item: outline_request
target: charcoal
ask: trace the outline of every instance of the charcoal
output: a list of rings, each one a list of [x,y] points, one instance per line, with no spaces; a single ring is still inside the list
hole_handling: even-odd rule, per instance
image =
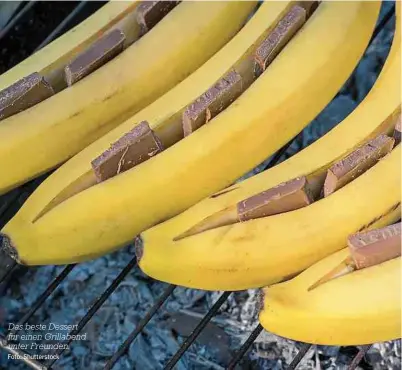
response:
[[[317,346],[317,348],[318,352],[324,356],[329,357],[335,357],[338,355],[340,348],[341,347],[335,346]]]
[[[156,370],[162,368],[158,362],[153,358],[151,349],[149,345],[142,334],[140,334],[137,339],[130,347],[129,352],[129,356],[132,362],[136,369],[147,370]]]
[[[228,364],[233,354],[229,347],[230,340],[227,333],[216,325],[210,322],[201,333],[197,339],[197,343],[203,346],[210,352],[211,357],[215,359],[219,363]],[[196,327],[203,316],[197,317],[197,315],[192,315],[188,313],[177,313],[170,316],[166,326],[182,337],[188,337]]]

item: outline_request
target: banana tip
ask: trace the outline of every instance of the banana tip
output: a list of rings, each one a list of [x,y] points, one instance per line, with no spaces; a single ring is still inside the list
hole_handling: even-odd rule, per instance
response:
[[[19,263],[19,258],[18,253],[16,249],[13,245],[11,240],[6,234],[0,233],[0,253],[2,254],[10,257]]]

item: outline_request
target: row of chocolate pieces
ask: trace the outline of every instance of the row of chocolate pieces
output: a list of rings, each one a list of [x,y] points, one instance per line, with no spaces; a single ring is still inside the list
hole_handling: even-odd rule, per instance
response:
[[[106,33],[81,52],[64,67],[64,78],[67,86],[71,86],[104,65],[119,54],[136,39],[132,39],[127,43],[126,36],[122,30],[116,28]],[[41,102],[55,94],[57,89],[51,86],[44,76],[37,72],[34,72],[1,91],[0,92],[0,120],[4,119],[27,109]],[[143,1],[138,7],[136,14],[136,20],[141,30],[140,36],[144,35],[153,27],[171,10],[180,2],[178,1]]]
[[[392,150],[397,144],[401,129],[400,115],[396,123],[393,137],[381,134],[363,144],[346,156],[333,163],[327,170],[320,173],[309,174],[291,179],[240,201],[235,206],[231,206],[211,215],[180,235],[176,236],[174,240],[179,240],[198,233],[218,227],[274,215],[295,210],[309,205],[318,200],[329,196],[349,183],[367,171]]]

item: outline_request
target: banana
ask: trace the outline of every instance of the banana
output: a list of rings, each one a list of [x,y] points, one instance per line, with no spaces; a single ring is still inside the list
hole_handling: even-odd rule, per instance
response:
[[[173,242],[169,226],[173,219],[142,233],[143,247],[139,246],[138,251],[140,260],[139,265],[143,272],[156,279],[188,287],[207,290],[240,290],[265,286],[278,282],[305,269],[315,262],[343,247],[349,234],[368,227],[377,220],[379,225],[388,224],[400,218],[401,160],[401,150],[399,144],[387,155],[359,177],[329,196],[297,210],[213,229]]]
[[[110,1],[84,21],[55,40],[51,43],[6,72],[0,75],[0,91],[26,76],[36,71],[46,78],[56,91],[62,89],[65,85],[63,74],[64,66],[77,55],[80,51],[84,49],[104,33],[116,28],[123,28],[126,34],[132,28],[132,42],[137,38],[139,29],[132,20],[131,14],[134,13],[140,1]],[[127,24],[127,19],[131,20],[131,24]]]
[[[18,213],[2,230],[8,245],[12,245],[22,264],[59,264],[90,259],[112,251],[130,242],[135,235],[149,227],[182,211],[204,197],[224,187],[264,159],[298,132],[328,103],[348,77],[360,58],[370,38],[379,10],[379,2],[323,2],[309,20],[261,76],[233,103],[209,123],[153,158],[104,182],[85,189],[85,181],[91,182],[83,171],[82,161],[86,160],[85,169],[90,168],[89,163],[99,152],[99,148],[94,144],[67,163],[68,172],[61,168],[39,187]],[[83,190],[42,213],[43,209],[68,185],[76,181]],[[234,153],[238,156],[239,160],[235,160]],[[108,141],[102,149],[107,149]],[[74,174],[74,166],[79,168]]]
[[[1,122],[0,127],[0,135],[2,142],[0,149],[0,168],[2,173],[7,175],[0,177],[0,193],[5,192],[55,167],[112,129],[170,89],[200,66],[233,37],[241,27],[257,2],[229,1],[216,1],[212,2],[181,2],[150,31],[108,63],[69,88],[65,89],[36,105]]]
[[[361,345],[397,339],[401,337],[401,257],[395,258],[371,267],[359,270],[326,283],[308,292],[309,285],[343,260],[349,253],[347,249],[343,249],[316,263],[291,280],[268,287],[263,290],[263,306],[259,316],[260,323],[269,332],[294,340],[313,344],[342,346],[351,345]]]
[[[117,140],[139,122],[146,120],[150,121],[150,125],[167,148],[183,138],[182,115],[186,107],[232,68],[248,73],[253,65],[253,53],[259,44],[273,28],[276,23],[295,2],[264,2],[256,13],[238,34],[200,68],[179,84],[159,99],[142,110],[131,118],[75,156],[46,181],[31,198],[25,210],[30,213],[33,222],[66,199],[96,183],[96,179],[91,167],[91,161],[107,149],[110,143]]]
[[[186,279],[186,275],[191,269],[190,265],[184,269],[183,276],[179,277],[169,269],[169,264],[175,268],[182,265],[186,258],[178,251],[185,250],[187,245],[192,245],[194,238],[185,239],[178,243],[173,242],[177,237],[194,228],[200,229],[206,226],[205,220],[211,221],[212,216],[220,216],[225,210],[230,209],[240,201],[293,178],[305,176],[309,178],[322,178],[326,171],[333,163],[349,154],[363,143],[373,138],[381,133],[392,134],[396,119],[400,113],[401,89],[400,31],[399,22],[396,22],[397,26],[391,51],[375,84],[365,98],[353,112],[328,133],[311,145],[289,159],[270,169],[239,183],[233,185],[201,201],[179,215],[142,234],[146,241],[144,255],[140,263],[140,267],[152,276],[185,285],[190,283],[196,287],[205,287],[203,278],[194,280]],[[205,283],[211,288],[229,285],[232,289],[236,282],[230,283],[234,277],[229,273],[231,269],[231,262],[225,262],[222,256],[221,264],[222,268],[216,267],[216,274],[223,282],[216,277],[211,276],[211,282]],[[176,250],[173,259],[165,265],[152,267],[152,257],[147,258],[147,252],[154,254],[162,253],[169,246],[172,251]],[[209,236],[202,241],[202,234],[195,240],[200,240],[200,253],[203,254],[209,243],[215,243]],[[400,4],[397,3],[397,19],[400,19]],[[205,262],[206,266],[215,265],[211,262]],[[209,251],[205,251],[204,259],[208,256]],[[199,258],[194,256],[188,263]],[[163,272],[158,270],[164,268]]]

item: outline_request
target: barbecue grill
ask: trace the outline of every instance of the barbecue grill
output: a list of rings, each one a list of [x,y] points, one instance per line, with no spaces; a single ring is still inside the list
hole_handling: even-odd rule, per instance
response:
[[[20,358],[9,362],[8,368],[12,368],[20,360],[30,368],[44,370],[56,368],[66,348],[74,339],[58,340],[60,345],[50,353],[49,359],[45,360],[35,359],[35,355],[39,355],[39,351],[32,353],[19,348],[13,339],[18,330],[18,325],[26,325],[30,320],[69,276],[74,270],[79,269],[79,265],[67,265],[57,276],[30,307],[26,307],[25,313],[5,335],[0,335],[0,349]],[[68,2],[69,11],[60,12],[53,19],[53,24],[57,18],[58,25],[52,24],[47,25],[31,44],[35,44],[27,53],[38,50],[77,24],[102,6],[106,2]],[[178,287],[167,284],[165,289],[138,323],[134,330],[126,338],[122,338],[122,343],[113,356],[107,359],[104,369],[111,369],[128,350],[157,312],[163,309],[165,303]],[[79,322],[72,322],[70,333],[73,337],[80,334],[86,326],[108,299],[124,281],[127,276],[136,268],[137,262],[134,256],[106,289],[96,299]],[[221,307],[231,295],[241,294],[237,292],[223,292],[191,333],[185,339],[178,350],[165,365],[164,369],[174,369],[182,357],[202,333]],[[0,198],[0,228],[6,223],[34,190],[48,175],[47,174],[20,187]],[[35,16],[35,9],[43,5],[41,2],[23,2],[6,25],[0,32],[0,42],[10,37],[21,37],[21,30],[28,29],[26,25],[27,21]],[[7,295],[6,285],[21,267],[7,257],[0,256],[0,294]],[[235,369],[245,356],[252,345],[263,330],[262,325],[257,325],[229,362],[227,369]],[[259,171],[271,167],[288,156],[294,154],[295,150],[289,151],[289,147],[297,147],[297,143],[303,143],[304,131],[287,144],[260,167]],[[372,43],[394,16],[394,7],[387,5],[387,9],[381,12],[381,16],[370,43]],[[295,369],[312,346],[306,343],[301,345],[300,350],[286,369]],[[357,354],[349,365],[350,370],[355,369],[362,360],[371,346],[360,346]],[[16,58],[6,58],[7,62],[2,66],[4,70],[11,67],[27,56],[22,53]],[[30,35],[24,35],[28,40]],[[57,6],[53,3],[53,9]],[[301,149],[300,145],[296,151]]]

